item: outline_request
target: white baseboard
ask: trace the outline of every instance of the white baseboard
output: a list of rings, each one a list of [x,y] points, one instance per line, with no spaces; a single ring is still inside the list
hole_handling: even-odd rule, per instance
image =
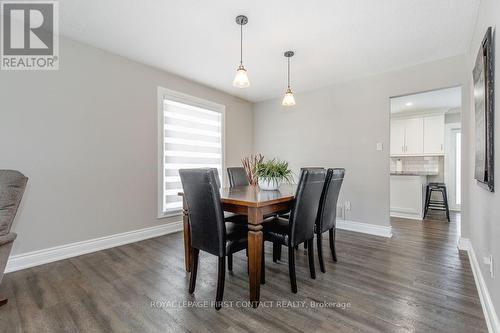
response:
[[[5,273],[12,272],[53,262],[118,246],[181,231],[183,227],[182,221],[156,226],[98,238],[84,241],[67,244],[50,248],[10,256],[6,268]],[[357,222],[342,220],[337,220],[337,227],[341,229],[385,237],[392,237],[391,227],[380,226]]]
[[[468,251],[471,246],[470,245],[470,240],[468,238],[464,238],[460,237],[457,243],[457,248],[460,250]]]
[[[411,213],[407,213],[393,212],[391,211],[390,215],[391,217],[409,219],[422,221],[423,219],[424,218],[420,215]]]
[[[181,221],[156,226],[122,233],[63,245],[31,252],[10,256],[5,271],[7,273],[40,265],[81,255],[98,251],[139,241],[164,235],[176,232],[182,230],[183,225]]]
[[[489,333],[500,333],[500,322],[496,313],[488,290],[473,247],[469,239],[465,238],[460,238],[457,245],[460,250],[464,250],[468,252],[468,255],[475,281],[476,287],[478,291],[483,311],[488,328]]]
[[[337,228],[340,229],[357,232],[374,235],[388,238],[392,237],[392,227],[388,226],[382,226],[364,223],[351,221],[347,220],[337,220],[336,225]]]
[[[390,210],[390,216],[392,217],[410,219],[419,220],[423,220],[423,212],[418,210],[413,209],[409,209],[397,207],[391,207]]]

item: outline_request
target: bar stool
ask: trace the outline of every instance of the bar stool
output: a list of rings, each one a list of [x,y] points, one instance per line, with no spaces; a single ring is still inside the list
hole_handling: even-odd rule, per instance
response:
[[[445,183],[428,183],[426,190],[426,198],[424,216],[424,220],[429,209],[434,210],[438,210],[445,211],[448,222],[450,222],[449,211],[448,201],[446,187]],[[432,200],[432,193],[435,192],[441,193],[442,200]]]

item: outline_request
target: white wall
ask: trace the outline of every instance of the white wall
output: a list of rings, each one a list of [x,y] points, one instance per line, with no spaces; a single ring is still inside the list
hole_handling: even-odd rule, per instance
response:
[[[475,140],[474,109],[473,100],[469,99],[469,107],[464,109],[464,121],[463,132],[468,134],[464,139],[469,153],[467,162],[468,166],[464,181],[468,187],[465,200],[467,207],[467,215],[463,216],[468,223],[467,229],[463,236],[469,238],[474,249],[484,278],[493,303],[499,317],[500,305],[500,250],[500,161],[500,108],[500,58],[499,39],[495,37],[496,51],[495,61],[496,65],[495,82],[495,161],[496,193],[490,192],[474,180],[474,154]],[[473,39],[471,43],[470,52],[467,57],[466,69],[470,86],[469,94],[472,94],[472,71],[479,48],[488,26],[500,27],[500,2],[496,0],[482,0],[480,5],[479,12]],[[483,264],[482,257],[493,254],[496,278],[492,279],[489,272],[489,267]]]
[[[464,84],[464,57],[460,56],[334,85],[311,92],[296,94],[297,105],[292,108],[282,108],[280,98],[256,104],[254,116],[254,150],[263,154],[267,157],[276,157],[289,161],[296,173],[301,166],[346,167],[346,176],[341,195],[340,201],[350,200],[352,204],[352,210],[345,218],[349,220],[385,226],[389,226],[389,149],[390,97]],[[384,151],[376,151],[376,142],[383,142]]]
[[[18,234],[12,254],[16,254],[158,225],[181,218],[157,219],[157,87],[161,86],[226,105],[226,165],[238,165],[241,157],[252,152],[252,104],[218,91],[187,80],[68,39],[61,38],[60,71],[0,72],[0,169],[18,169],[29,177],[29,183],[13,228]]]

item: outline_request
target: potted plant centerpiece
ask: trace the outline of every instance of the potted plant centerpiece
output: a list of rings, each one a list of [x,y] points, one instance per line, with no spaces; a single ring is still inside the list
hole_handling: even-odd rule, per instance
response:
[[[277,190],[281,184],[281,183],[286,182],[290,183],[293,179],[292,176],[292,172],[288,166],[288,162],[282,161],[275,159],[271,159],[273,160],[263,161],[257,164],[255,168],[255,174],[258,178],[258,182],[259,186],[262,190]]]

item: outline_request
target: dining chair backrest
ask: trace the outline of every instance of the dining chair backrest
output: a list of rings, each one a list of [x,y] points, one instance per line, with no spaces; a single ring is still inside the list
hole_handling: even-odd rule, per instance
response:
[[[326,174],[326,170],[322,169],[302,169],[296,192],[294,207],[293,208],[290,215],[289,226],[289,246],[294,246],[311,239],[314,235],[314,227],[317,215],[320,200]]]
[[[228,167],[227,170],[229,179],[230,187],[241,186],[248,186],[249,184],[245,168],[241,167]]]
[[[187,206],[190,226],[191,246],[195,248],[221,257],[225,255],[226,233],[222,207],[216,172],[209,167],[204,169],[180,169],[179,172]]]
[[[301,171],[306,170],[323,170],[326,168],[322,167],[303,167],[300,169]]]
[[[337,168],[331,169],[331,168],[327,170],[326,177],[322,193],[318,212],[317,221],[316,221],[318,230],[322,233],[335,227],[336,223],[337,209],[337,204],[340,191],[343,181],[345,173],[345,168]]]
[[[217,185],[217,188],[221,189],[221,180],[219,175],[218,170],[217,168],[209,168],[214,171],[215,176]]]

